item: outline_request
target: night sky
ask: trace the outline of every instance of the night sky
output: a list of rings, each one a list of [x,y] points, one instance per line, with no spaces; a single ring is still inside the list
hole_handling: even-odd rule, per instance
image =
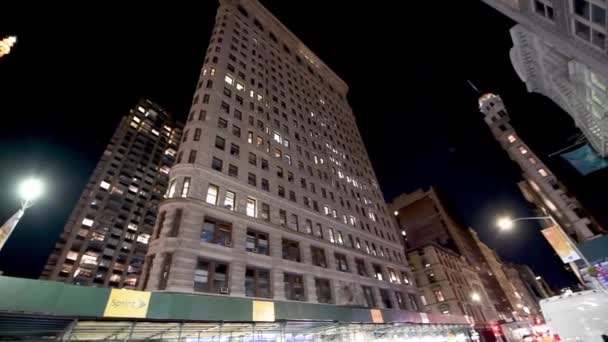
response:
[[[528,94],[512,69],[507,53],[512,44],[507,30],[513,25],[507,18],[478,1],[445,1],[437,11],[437,2],[423,1],[407,2],[407,8],[393,8],[388,2],[371,5],[352,1],[261,1],[293,32],[350,86],[349,99],[386,199],[429,185],[437,185],[467,225],[474,227],[485,242],[495,249],[504,260],[529,264],[556,288],[573,282],[534,224],[520,224],[515,232],[499,234],[494,226],[495,217],[506,212],[515,216],[532,214],[532,206],[523,199],[516,184],[520,179],[518,168],[498,146],[477,109],[477,95],[465,82],[470,78],[481,90],[495,92],[503,96],[519,135],[528,143],[605,226],[607,221],[597,189],[598,183],[606,190],[606,171],[583,178],[557,157],[548,160],[545,155],[565,146],[577,132],[570,117],[544,96]],[[0,36],[16,34],[19,41],[11,54],[0,59],[0,113],[3,119],[0,152],[0,221],[8,218],[19,206],[14,190],[16,181],[27,174],[40,175],[50,184],[46,197],[30,210],[0,254],[0,270],[11,276],[38,277],[49,253],[102,152],[119,121],[140,97],[147,97],[183,120],[187,114],[215,17],[217,1],[201,0],[158,4],[142,1],[94,1],[69,4],[38,4],[35,12],[24,4],[3,4],[4,15],[0,24]]]

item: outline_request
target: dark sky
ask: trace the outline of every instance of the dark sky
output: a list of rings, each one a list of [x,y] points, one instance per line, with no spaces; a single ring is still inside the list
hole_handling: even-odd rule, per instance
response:
[[[477,110],[477,96],[465,81],[470,78],[481,90],[499,93],[506,102],[518,133],[542,156],[566,145],[569,137],[576,132],[570,118],[545,97],[528,94],[511,67],[507,51],[512,46],[508,32],[513,23],[479,1],[444,1],[440,12],[435,1],[407,1],[407,8],[393,7],[394,2],[316,1],[303,2],[268,0],[262,2],[350,86],[349,98],[386,199],[422,186],[438,185],[467,224],[473,226],[484,240],[506,260],[529,264],[555,286],[563,286],[572,281],[534,224],[522,225],[516,231],[504,236],[494,229],[494,219],[498,214],[528,215],[531,208],[518,191],[519,171],[494,140]],[[28,174],[38,174],[50,183],[47,196],[29,211],[0,255],[0,269],[10,276],[37,277],[72,208],[119,120],[141,96],[154,100],[182,120],[186,116],[212,28],[218,2],[210,0],[156,4],[145,1],[92,1],[73,4],[37,4],[35,11],[23,1],[18,5],[3,4],[3,12],[12,14],[1,19],[0,35],[17,34],[19,41],[11,54],[0,59],[0,114],[3,120],[0,147],[0,220],[7,218],[19,207],[13,190],[18,179]],[[596,214],[602,206],[590,186],[607,177],[602,173],[582,179],[560,159],[544,159]]]

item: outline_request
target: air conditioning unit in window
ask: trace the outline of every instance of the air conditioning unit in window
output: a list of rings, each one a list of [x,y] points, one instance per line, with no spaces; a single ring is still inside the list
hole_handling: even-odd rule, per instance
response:
[[[229,294],[229,288],[227,287],[220,287],[219,289],[219,293],[224,294]]]
[[[228,247],[232,247],[232,245],[231,241],[226,241],[224,244],[224,246]]]

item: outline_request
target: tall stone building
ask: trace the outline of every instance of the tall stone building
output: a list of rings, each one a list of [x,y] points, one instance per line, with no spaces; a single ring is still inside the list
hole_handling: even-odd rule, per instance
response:
[[[538,304],[531,298],[521,293],[510,277],[508,275],[508,270],[503,263],[494,250],[493,250],[480,240],[476,232],[471,229],[470,231],[488,266],[487,271],[491,277],[495,278],[497,282],[501,287],[512,310],[512,314],[516,320],[523,320],[529,318],[530,315],[539,311],[536,308]]]
[[[498,315],[492,303],[485,290],[482,282],[474,268],[469,265],[465,258],[451,250],[434,243],[430,243],[407,251],[408,262],[412,268],[424,308],[429,313],[467,316],[470,322],[477,325],[483,325],[487,322],[498,321]]]
[[[582,206],[575,197],[571,195],[563,185],[543,162],[517,134],[510,123],[510,117],[500,96],[488,93],[479,97],[479,109],[484,115],[484,120],[501,146],[508,154],[510,158],[520,166],[524,180],[518,184],[526,199],[535,204],[543,214],[552,216],[571,237],[579,242],[587,240],[602,232],[601,228]]]
[[[514,45],[510,52],[511,61],[515,70],[530,92],[537,92],[550,98],[572,117],[594,149],[602,156],[608,157],[608,49],[607,3],[603,0],[483,0],[488,4],[517,22],[510,32]]]
[[[348,86],[260,3],[253,0],[221,0],[215,25],[195,93],[176,164],[172,169],[167,199],[161,204],[158,222],[147,257],[147,281],[141,285],[147,290],[209,294],[417,310],[419,301],[395,226],[389,215],[351,110],[346,99]]]
[[[499,319],[512,319],[512,309],[506,295],[497,280],[488,273],[489,266],[485,258],[468,229],[454,213],[436,189],[432,187],[428,189],[419,189],[411,193],[398,196],[390,203],[390,207],[394,214],[406,242],[407,251],[416,250],[429,244],[435,244],[445,249],[450,250],[458,255],[463,256],[468,264],[478,275]],[[485,318],[491,320],[492,315],[489,311]]]
[[[59,239],[43,270],[41,278],[77,284],[132,288],[136,288],[143,268],[146,253],[156,220],[158,206],[168,186],[170,167],[174,164],[181,135],[181,124],[175,122],[170,115],[157,105],[147,100],[141,100],[121,121],[70,216]]]

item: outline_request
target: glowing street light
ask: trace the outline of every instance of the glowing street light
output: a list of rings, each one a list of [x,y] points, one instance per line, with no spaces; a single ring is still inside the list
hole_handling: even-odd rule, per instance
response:
[[[29,178],[20,183],[17,190],[18,195],[21,199],[21,207],[12,217],[8,219],[0,229],[0,250],[1,250],[26,210],[34,204],[34,201],[41,197],[44,191],[44,184],[40,179],[34,178]]]
[[[502,230],[511,230],[509,229],[513,228],[513,220],[507,217],[500,217],[497,222],[497,226]]]
[[[9,54],[11,49],[16,42],[17,40],[15,36],[10,36],[0,40],[0,57]]]

